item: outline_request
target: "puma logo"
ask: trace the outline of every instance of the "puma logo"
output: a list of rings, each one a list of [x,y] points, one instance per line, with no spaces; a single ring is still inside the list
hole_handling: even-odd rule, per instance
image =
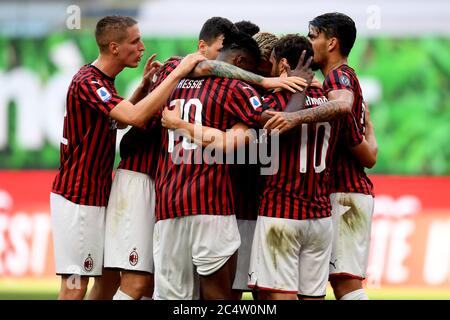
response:
[[[330,265],[331,265],[335,268],[333,269],[337,269],[335,264],[337,261],[337,259],[335,259],[333,263],[333,261],[330,261]]]

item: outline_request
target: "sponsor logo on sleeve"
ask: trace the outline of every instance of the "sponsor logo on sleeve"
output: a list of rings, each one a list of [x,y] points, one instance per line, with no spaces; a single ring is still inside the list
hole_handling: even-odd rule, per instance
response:
[[[346,75],[342,75],[339,77],[339,81],[342,85],[346,86],[350,86],[350,84],[351,84],[349,79]]]
[[[255,110],[261,106],[262,105],[260,100],[257,96],[253,96],[249,99],[252,105]]]
[[[101,100],[105,102],[110,100],[112,96],[111,95],[108,90],[104,87],[102,87],[96,90],[97,94],[100,98]]]

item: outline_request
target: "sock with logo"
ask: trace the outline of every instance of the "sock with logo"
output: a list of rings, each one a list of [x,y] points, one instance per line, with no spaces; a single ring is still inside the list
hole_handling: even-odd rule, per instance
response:
[[[364,290],[365,289],[357,289],[342,296],[340,300],[369,300],[368,296],[367,295]]]
[[[119,288],[116,293],[113,297],[113,300],[134,300],[134,299],[125,293],[120,290],[120,288]]]

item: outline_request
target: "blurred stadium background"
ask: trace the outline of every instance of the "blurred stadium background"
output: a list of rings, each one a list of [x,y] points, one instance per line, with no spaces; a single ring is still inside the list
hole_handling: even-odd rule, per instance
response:
[[[49,211],[49,193],[52,180],[59,163],[59,147],[66,91],[71,78],[81,65],[94,60],[98,54],[92,30],[99,17],[110,14],[130,15],[138,19],[146,48],[146,57],[155,51],[160,62],[173,55],[184,55],[196,49],[197,35],[203,22],[211,16],[224,16],[235,22],[244,19],[258,24],[262,30],[282,34],[295,32],[306,35],[308,23],[313,17],[324,12],[339,11],[349,15],[357,22],[358,36],[349,64],[355,68],[360,78],[364,95],[369,104],[379,144],[379,161],[370,174],[374,182],[376,197],[367,285],[369,296],[373,299],[450,299],[450,3],[444,0],[412,1],[363,0],[325,1],[267,0],[214,2],[205,0],[99,1],[2,1],[0,6],[0,299],[56,299],[59,284],[54,274]],[[128,97],[139,81],[144,63],[137,69],[128,69],[117,77],[116,85],[120,94]],[[330,290],[327,298],[334,299]]]

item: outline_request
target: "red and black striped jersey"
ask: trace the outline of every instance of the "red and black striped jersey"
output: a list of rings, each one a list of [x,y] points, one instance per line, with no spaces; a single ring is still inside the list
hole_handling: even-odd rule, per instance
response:
[[[340,128],[340,121],[305,124],[279,136],[279,151],[274,153],[278,168],[271,176],[267,174],[259,211],[259,215],[271,217],[302,220],[327,217],[331,215],[331,207],[329,198],[330,190],[329,176]],[[305,108],[316,107],[328,101],[323,91],[318,88],[309,87],[306,92]]]
[[[218,215],[229,215],[234,214],[234,204],[229,169],[225,156],[220,151],[214,154],[207,149],[194,144],[171,130],[163,130],[162,145],[156,179],[156,215],[158,220],[199,214]],[[257,92],[249,85],[240,81],[227,78],[211,77],[207,78],[191,79],[186,78],[181,80],[169,99],[170,107],[180,103],[183,120],[224,131],[239,122],[254,126],[258,125],[261,116],[262,102]]]
[[[66,113],[64,119],[63,135],[60,146],[60,167],[53,183],[52,192],[59,194],[68,200],[78,204],[96,206],[107,206],[111,186],[113,165],[115,156],[116,122],[108,116],[110,111],[123,100],[117,93],[114,84],[114,79],[109,77],[92,65],[84,65],[73,78],[68,90],[66,101]]]
[[[124,135],[120,143],[120,152],[121,160],[117,169],[123,169],[148,174],[153,179],[155,179],[159,153],[161,146],[161,126],[154,126],[145,130],[133,127]]]
[[[119,164],[118,168],[149,174],[154,179],[155,179],[159,153],[161,146],[161,132],[162,128],[160,123],[161,113],[159,112],[148,123],[145,130],[133,127],[123,137],[120,144],[120,151],[121,161]],[[182,59],[175,58],[165,62],[158,72],[156,80],[152,86],[152,90],[154,90],[176,67]]]
[[[339,140],[336,155],[336,161],[333,162],[334,167],[331,178],[331,192],[346,192],[361,193],[369,195],[373,195],[373,184],[365,173],[364,168],[359,162],[351,153],[348,146],[353,147],[361,143],[365,132],[365,119],[362,93],[358,79],[353,69],[344,64],[333,70],[329,73],[324,81],[323,88],[327,96],[330,91],[339,90],[348,90],[352,92],[354,96],[354,100],[352,110],[352,114],[345,118]]]
[[[230,171],[233,191],[235,204],[235,214],[237,219],[244,220],[255,220],[257,219],[261,196],[264,189],[265,176],[261,175],[262,164],[259,157],[250,158],[250,152],[260,154],[260,148],[266,143],[265,150],[268,150],[269,146],[270,137],[259,135],[258,140],[250,145],[246,145],[240,148],[246,149],[244,151],[246,157],[244,165],[239,163],[235,157],[235,165],[231,166]],[[270,109],[281,110],[285,108],[291,95],[288,91],[279,91],[275,93],[268,93],[265,90],[263,98],[263,110]],[[266,154],[270,156],[270,149]]]

